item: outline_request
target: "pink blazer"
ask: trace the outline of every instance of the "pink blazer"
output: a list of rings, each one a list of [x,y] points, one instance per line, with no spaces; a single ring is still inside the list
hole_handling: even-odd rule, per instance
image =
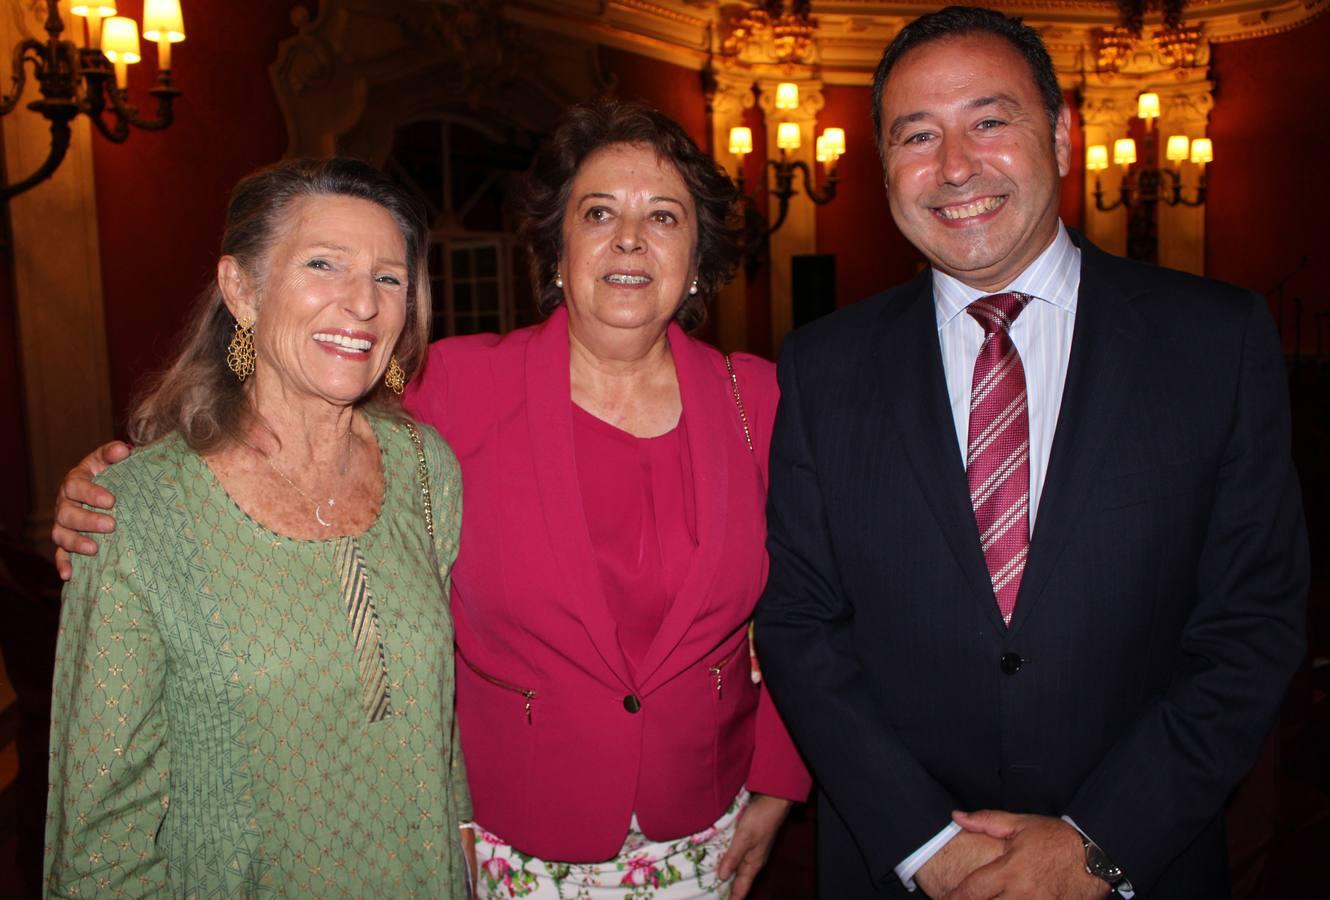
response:
[[[755,447],[749,452],[721,353],[671,326],[669,338],[679,380],[694,475],[699,546],[686,580],[635,676],[621,653],[601,585],[582,506],[574,455],[566,313],[560,308],[544,323],[503,336],[483,335],[444,340],[432,345],[422,377],[415,380],[406,400],[413,413],[439,430],[460,459],[465,490],[461,550],[454,568],[452,605],[457,635],[457,713],[477,822],[527,854],[560,861],[608,860],[619,851],[634,811],[645,834],[660,840],[701,831],[717,818],[740,787],[797,800],[805,798],[811,781],[765,689],[752,685],[745,627],[766,579],[765,502],[768,445],[777,397],[773,365],[748,354],[733,357]]]

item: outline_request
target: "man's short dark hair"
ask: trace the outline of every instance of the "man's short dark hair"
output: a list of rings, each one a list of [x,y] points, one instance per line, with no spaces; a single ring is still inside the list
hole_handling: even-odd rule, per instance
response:
[[[993,10],[966,6],[949,6],[938,11],[921,16],[905,26],[887,47],[875,71],[872,88],[872,119],[879,155],[883,155],[885,149],[882,138],[882,99],[888,74],[900,58],[914,48],[943,39],[978,34],[989,34],[1004,39],[1026,59],[1036,85],[1043,99],[1051,129],[1055,130],[1063,99],[1051,58],[1038,32],[1025,24],[1017,17],[1009,17]]]

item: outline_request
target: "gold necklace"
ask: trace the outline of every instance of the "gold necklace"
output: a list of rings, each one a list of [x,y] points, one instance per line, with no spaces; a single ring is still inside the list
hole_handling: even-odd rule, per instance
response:
[[[330,508],[330,514],[336,503],[335,497],[331,496],[325,501],[319,501],[301,488],[277,466],[266,452],[259,451],[270,468],[295,491],[314,506],[314,517],[319,524],[326,528],[331,527],[333,523],[325,520],[322,515],[322,506],[326,503]],[[351,444],[351,435],[348,431],[347,444],[347,466],[349,469]]]

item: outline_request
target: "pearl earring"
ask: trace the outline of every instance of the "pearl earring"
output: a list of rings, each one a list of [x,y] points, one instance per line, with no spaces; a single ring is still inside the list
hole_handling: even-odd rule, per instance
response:
[[[696,295],[699,290],[698,281],[694,279],[689,289],[689,295]]]
[[[556,277],[554,281],[555,288],[563,289],[563,280],[560,274],[556,273]]]

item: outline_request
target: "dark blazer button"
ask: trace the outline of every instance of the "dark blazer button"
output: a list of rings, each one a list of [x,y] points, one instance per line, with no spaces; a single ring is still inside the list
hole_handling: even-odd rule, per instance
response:
[[[1002,655],[1000,662],[1000,667],[1002,672],[1007,675],[1014,675],[1019,671],[1023,664],[1024,660],[1018,653],[1013,652],[1009,652]]]
[[[635,715],[641,709],[642,705],[640,700],[636,695],[631,694],[624,696],[623,705],[626,711]]]

